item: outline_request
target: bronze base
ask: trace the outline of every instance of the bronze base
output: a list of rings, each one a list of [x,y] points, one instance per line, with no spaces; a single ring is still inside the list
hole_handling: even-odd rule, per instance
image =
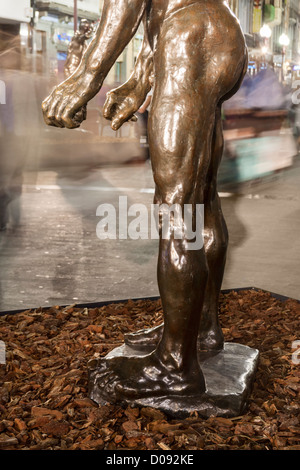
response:
[[[213,353],[200,352],[198,359],[205,379],[206,391],[198,395],[186,396],[171,395],[167,396],[156,396],[138,399],[127,399],[118,404],[124,406],[133,406],[157,408],[173,418],[184,418],[196,411],[199,416],[206,418],[211,416],[230,417],[238,416],[245,412],[247,405],[258,363],[259,354],[258,350],[236,343],[225,343],[223,351]],[[101,363],[105,362],[105,357],[98,362],[98,367],[89,369],[89,398],[101,405],[107,404],[107,399],[102,398],[104,394],[103,379],[100,367]],[[124,344],[110,352],[106,357],[125,356],[125,357],[142,356],[149,353],[149,350],[136,350]]]

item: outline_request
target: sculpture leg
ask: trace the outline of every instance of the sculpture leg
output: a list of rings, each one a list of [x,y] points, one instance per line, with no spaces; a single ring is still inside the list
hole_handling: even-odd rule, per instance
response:
[[[225,265],[228,240],[228,233],[226,223],[222,213],[221,204],[217,189],[217,172],[222,157],[224,142],[221,115],[221,103],[217,108],[215,125],[213,138],[212,155],[207,181],[205,193],[205,213],[204,242],[206,255],[208,266],[208,280],[206,288],[204,304],[202,309],[198,340],[199,350],[218,350],[222,349],[224,341],[222,331],[218,319],[218,311],[219,295],[222,283]]]
[[[207,266],[205,249],[191,250],[187,247],[187,238],[176,239],[172,230],[172,220],[169,235],[165,238],[160,234],[158,265],[158,282],[164,313],[164,328],[162,336],[155,350],[146,356],[130,357],[111,357],[104,362],[101,372],[101,382],[108,399],[120,400],[129,398],[154,396],[168,394],[198,394],[205,391],[204,379],[197,360],[197,341],[200,316],[204,299],[207,276]],[[195,215],[196,204],[203,204],[206,175],[209,165],[215,117],[214,104],[203,99],[203,95],[197,92],[197,102],[183,93],[176,95],[177,109],[174,105],[174,94],[166,98],[166,88],[161,84],[153,99],[152,115],[149,124],[149,139],[156,190],[156,199],[162,209],[164,203],[168,208],[175,203],[183,209],[185,204],[191,204]],[[193,114],[192,124],[186,117],[189,112]],[[189,81],[187,76],[185,83]]]
[[[205,294],[205,298],[201,316],[201,320],[199,329],[198,346],[199,350],[218,350],[223,348],[223,336],[218,319],[218,302],[223,276],[225,265],[228,240],[228,234],[226,224],[222,213],[220,200],[217,191],[217,172],[222,157],[224,142],[221,115],[221,104],[219,104],[216,111],[215,123],[213,135],[211,161],[207,176],[206,189],[204,195],[204,213],[205,217],[204,244],[208,267],[208,280]],[[156,346],[161,338],[163,330],[163,325],[147,330],[142,330],[136,333],[125,335],[125,343],[135,347]],[[161,202],[155,197],[154,203]]]
[[[222,102],[230,98],[237,92],[241,85],[247,70],[248,59],[245,51],[244,64],[236,83],[233,76],[233,85],[230,91],[224,94],[223,99],[219,103],[216,110],[215,126],[213,135],[210,168],[208,172],[205,196],[205,227],[204,244],[207,257],[208,269],[209,273],[205,297],[199,330],[198,345],[198,350],[220,350],[223,346],[223,336],[218,319],[218,301],[224,273],[228,240],[228,233],[225,220],[222,213],[220,200],[217,191],[217,174],[223,151],[224,141],[221,116],[221,110]],[[155,347],[161,338],[163,330],[163,324],[156,327],[125,335],[125,343],[136,348]],[[160,202],[155,198],[154,203]]]

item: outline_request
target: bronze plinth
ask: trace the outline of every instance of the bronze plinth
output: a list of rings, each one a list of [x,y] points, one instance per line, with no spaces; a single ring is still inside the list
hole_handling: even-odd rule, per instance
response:
[[[112,122],[112,127],[115,131],[125,122],[131,119],[143,103],[148,92],[153,87],[152,107],[149,116],[148,138],[155,185],[155,203],[180,206],[191,205],[195,219],[197,205],[204,204],[204,246],[196,250],[188,250],[188,239],[176,239],[173,230],[165,239],[160,235],[158,262],[158,283],[164,314],[164,324],[158,328],[127,337],[125,346],[90,366],[90,396],[97,401],[106,400],[113,402],[146,404],[161,407],[172,414],[179,407],[187,413],[192,409],[206,410],[203,415],[215,413],[224,415],[241,411],[257,363],[257,352],[243,350],[235,382],[242,398],[238,410],[223,400],[227,389],[220,390],[221,400],[208,387],[210,371],[203,372],[209,358],[218,358],[209,365],[219,373],[219,385],[222,389],[222,361],[227,357],[226,375],[230,374],[228,350],[218,320],[218,299],[224,272],[228,235],[217,190],[217,173],[223,150],[223,137],[221,115],[222,103],[236,93],[242,82],[247,69],[247,50],[244,37],[237,20],[224,0],[105,0],[101,20],[95,35],[76,70],[62,83],[55,88],[43,104],[44,117],[47,124],[58,127],[77,128],[85,117],[84,109],[89,100],[96,95],[110,69],[134,35],[142,20],[144,25],[144,40],[135,68],[127,82],[108,93],[103,115]]]

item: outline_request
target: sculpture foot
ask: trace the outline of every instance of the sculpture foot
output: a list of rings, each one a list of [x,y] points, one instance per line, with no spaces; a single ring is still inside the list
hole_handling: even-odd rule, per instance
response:
[[[131,333],[124,336],[124,340],[125,344],[136,349],[155,348],[158,344],[162,336],[164,326],[162,323],[161,325],[148,329],[140,330],[134,333]],[[217,327],[208,329],[203,331],[200,331],[198,339],[198,351],[219,351],[223,349],[224,345],[224,339],[221,327],[218,325]]]
[[[89,362],[89,397],[97,403],[104,406],[107,402],[124,406],[149,406],[160,410],[173,417],[184,418],[197,411],[201,417],[218,416],[229,417],[240,416],[245,410],[252,385],[258,361],[258,351],[243,345],[231,343],[225,343],[223,351],[217,352],[203,352],[198,354],[201,371],[197,368],[184,375],[174,372],[161,363],[155,351],[149,354],[132,348],[125,344],[115,349],[104,358]],[[205,392],[204,387],[203,375],[205,379]]]
[[[224,338],[221,327],[218,325],[212,329],[212,327],[202,331],[200,324],[200,329],[198,339],[198,351],[202,352],[206,351],[208,352],[221,351],[224,347]]]
[[[157,346],[162,337],[163,330],[164,324],[160,325],[152,328],[140,330],[134,333],[124,335],[124,340],[125,344],[131,347],[138,349],[143,349],[149,347],[153,347],[153,348]]]
[[[148,355],[127,357],[123,356],[107,357],[95,363],[91,362],[90,381],[98,390],[103,398],[111,402],[123,402],[128,400],[141,399],[151,399],[155,397],[178,395],[190,396],[195,394],[204,393],[205,389],[205,384],[203,375],[197,363],[184,372],[176,370],[161,362],[156,350]]]

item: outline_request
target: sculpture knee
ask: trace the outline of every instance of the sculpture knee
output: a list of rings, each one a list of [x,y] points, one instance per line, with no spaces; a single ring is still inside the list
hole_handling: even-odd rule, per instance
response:
[[[155,199],[158,204],[169,204],[167,205],[179,204],[183,209],[186,204],[204,204],[204,196],[205,184],[201,185],[201,181],[197,180],[197,176],[196,165],[191,161],[184,165],[173,163],[179,161],[180,157],[178,154],[173,156],[169,155],[167,159],[165,154],[160,161],[158,160],[156,166],[155,164],[153,175],[156,189],[155,194]]]
[[[226,223],[222,214],[219,213],[218,220],[211,221],[209,228],[206,224],[204,231],[204,241],[205,251],[209,259],[210,258],[215,258],[221,260],[226,257],[229,239]]]
[[[169,206],[176,204],[180,205],[182,208],[188,199],[188,196],[191,190],[185,187],[187,186],[185,181],[177,181],[178,175],[168,169],[166,172],[155,172],[154,176],[154,180],[156,187],[156,199],[157,203],[161,205],[165,204]]]

